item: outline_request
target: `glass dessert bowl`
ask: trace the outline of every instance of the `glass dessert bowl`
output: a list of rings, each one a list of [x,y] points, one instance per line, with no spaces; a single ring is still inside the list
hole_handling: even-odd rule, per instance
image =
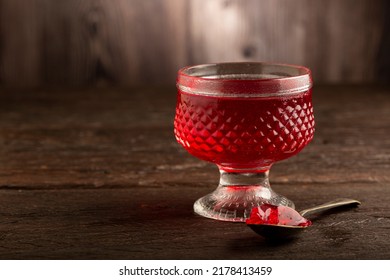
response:
[[[264,204],[281,205],[295,208],[292,201],[278,194],[271,189],[268,177],[269,171],[273,163],[286,159],[298,153],[312,140],[314,132],[314,120],[312,102],[312,81],[310,69],[300,66],[265,63],[231,63],[209,64],[186,67],[178,71],[177,85],[178,89],[176,111],[174,122],[174,133],[177,140],[189,153],[200,159],[216,164],[220,171],[220,181],[216,190],[197,200],[194,205],[194,210],[197,214],[218,220],[244,222],[250,215],[252,208]]]

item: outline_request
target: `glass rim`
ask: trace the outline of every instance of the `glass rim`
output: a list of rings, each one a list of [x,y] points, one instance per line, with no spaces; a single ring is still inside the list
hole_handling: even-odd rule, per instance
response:
[[[181,91],[189,94],[210,96],[227,97],[279,97],[302,94],[310,90],[313,85],[312,77],[310,69],[306,67],[297,65],[267,62],[225,62],[221,63],[203,64],[188,66],[179,69],[176,84],[177,88]],[[213,75],[212,71],[207,75],[202,75],[200,71],[211,70],[217,71]],[[244,71],[235,73],[232,69],[236,67]],[[227,72],[232,71],[232,73],[222,74],[218,73],[218,68],[222,72]],[[278,70],[275,73],[270,70]],[[267,77],[260,77],[262,75],[269,76]],[[267,70],[263,72],[260,71]]]

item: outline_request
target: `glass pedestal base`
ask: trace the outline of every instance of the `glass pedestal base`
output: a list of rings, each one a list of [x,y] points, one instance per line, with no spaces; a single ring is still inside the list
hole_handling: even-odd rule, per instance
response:
[[[271,189],[268,178],[268,171],[257,173],[238,173],[221,171],[221,177],[219,186],[215,191],[197,200],[194,205],[194,212],[205,217],[223,221],[244,222],[250,215],[252,209],[265,203],[276,205],[282,205],[294,208],[294,203],[288,199],[278,194]]]

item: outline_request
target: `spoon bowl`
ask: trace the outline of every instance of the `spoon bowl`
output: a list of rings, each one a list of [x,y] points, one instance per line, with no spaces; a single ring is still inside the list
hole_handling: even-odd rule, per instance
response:
[[[305,229],[309,227],[312,223],[311,221],[306,219],[307,216],[315,214],[336,208],[350,206],[357,206],[361,204],[359,201],[352,199],[339,199],[307,209],[298,212],[292,208],[285,206],[276,206],[268,204],[264,204],[258,207],[253,208],[249,219],[246,220],[246,224],[254,231],[258,234],[266,238],[274,239],[287,238],[293,237],[300,233]]]
[[[264,224],[260,225],[252,224],[248,224],[248,225],[253,231],[262,236],[268,239],[284,239],[291,238],[297,235],[303,231],[305,229],[309,227],[310,226],[298,226],[276,225],[268,225]]]

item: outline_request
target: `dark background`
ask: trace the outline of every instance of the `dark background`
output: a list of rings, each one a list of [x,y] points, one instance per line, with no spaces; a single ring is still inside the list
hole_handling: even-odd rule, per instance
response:
[[[323,1],[301,0],[247,0],[211,0],[207,1],[189,0],[73,0],[0,0],[0,86],[29,88],[49,86],[80,87],[99,85],[128,86],[144,84],[173,84],[178,68],[192,64],[229,61],[271,61],[304,65],[311,68],[316,83],[371,83],[390,80],[390,1],[374,0],[331,0]]]

